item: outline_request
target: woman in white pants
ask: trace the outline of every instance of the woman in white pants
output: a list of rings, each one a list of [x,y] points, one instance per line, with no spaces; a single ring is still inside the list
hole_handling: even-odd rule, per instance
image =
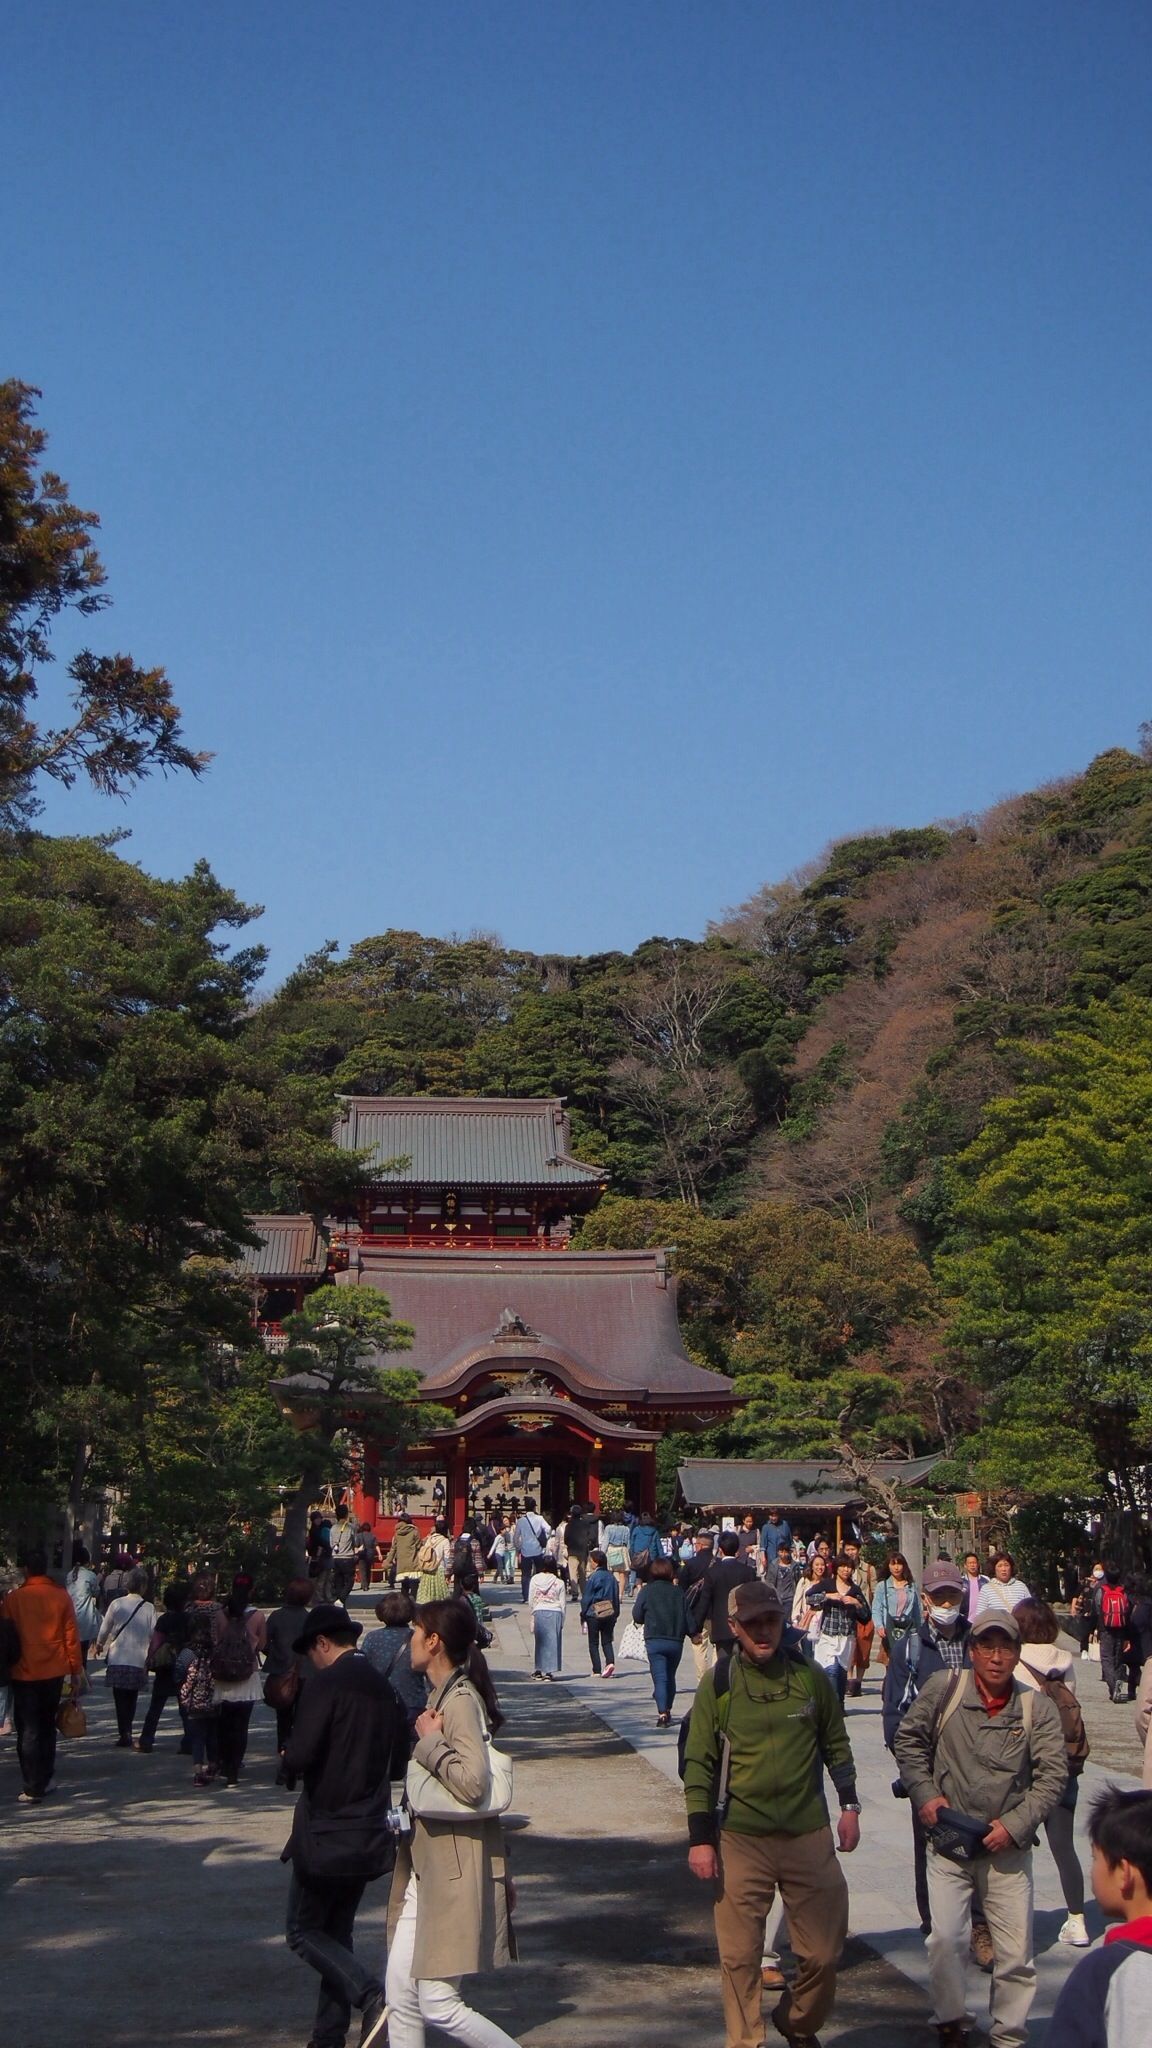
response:
[[[500,1819],[414,1819],[412,1835],[401,1839],[390,1897],[386,1990],[389,2048],[425,2048],[427,2026],[470,2048],[518,2048],[509,2035],[463,2002],[458,1983],[463,1976],[508,1964],[514,1956],[509,1917],[511,1888]],[[491,1781],[487,1738],[503,1721],[486,1664],[477,1644],[475,1613],[464,1601],[440,1600],[418,1607],[410,1641],[410,1663],[433,1687],[427,1708],[416,1720],[414,1758],[466,1806],[480,1806],[487,1798]]]

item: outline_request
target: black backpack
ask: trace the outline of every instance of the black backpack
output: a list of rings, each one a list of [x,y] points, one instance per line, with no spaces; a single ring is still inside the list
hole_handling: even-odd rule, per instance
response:
[[[223,1683],[242,1681],[252,1676],[257,1667],[257,1654],[247,1633],[244,1618],[229,1617],[219,1639],[211,1649],[210,1666],[213,1678]]]

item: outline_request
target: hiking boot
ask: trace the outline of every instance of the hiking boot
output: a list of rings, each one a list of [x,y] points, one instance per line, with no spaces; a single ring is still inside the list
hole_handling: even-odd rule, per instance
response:
[[[991,1972],[994,1962],[994,1949],[991,1935],[987,1923],[979,1922],[972,1926],[969,1951],[971,1960],[983,1971]],[[950,2025],[959,2025],[959,2022],[951,2022]]]

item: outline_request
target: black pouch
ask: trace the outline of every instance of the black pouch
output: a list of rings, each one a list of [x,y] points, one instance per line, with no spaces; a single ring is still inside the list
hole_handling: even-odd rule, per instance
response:
[[[306,1797],[301,1797],[296,1809],[288,1852],[298,1876],[308,1883],[370,1881],[384,1875],[395,1863],[396,1839],[389,1822],[390,1789],[386,1784],[381,1791],[335,1812],[313,1811]]]
[[[990,1821],[977,1819],[946,1807],[941,1809],[933,1826],[926,1831],[928,1840],[935,1852],[960,1865],[969,1864],[989,1854],[983,1839],[991,1825]]]

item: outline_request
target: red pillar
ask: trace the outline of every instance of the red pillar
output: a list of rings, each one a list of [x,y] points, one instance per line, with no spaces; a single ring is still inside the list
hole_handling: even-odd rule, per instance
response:
[[[586,1470],[586,1484],[587,1490],[584,1496],[587,1505],[598,1512],[600,1505],[600,1455],[594,1452],[589,1459]]]
[[[469,1468],[467,1450],[455,1454],[448,1460],[446,1513],[450,1531],[454,1536],[459,1534],[468,1513],[468,1490]]]

